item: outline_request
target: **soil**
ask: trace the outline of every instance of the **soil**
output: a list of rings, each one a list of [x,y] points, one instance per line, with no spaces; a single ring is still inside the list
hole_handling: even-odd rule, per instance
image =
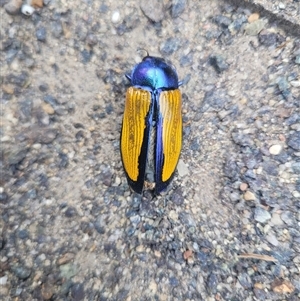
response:
[[[0,295],[3,300],[283,300],[300,300],[300,109],[300,39],[295,32],[281,26],[281,21],[253,10],[253,6],[237,6],[231,1],[186,1],[182,0],[160,1],[58,1],[47,1],[30,16],[8,14],[5,9],[6,1],[1,1],[1,149],[2,153],[0,203],[1,216],[0,263]],[[178,169],[168,191],[155,197],[148,189],[140,196],[130,191],[120,159],[119,142],[125,94],[130,82],[125,77],[146,53],[141,48],[153,56],[164,57],[174,65],[183,84],[180,88],[182,92],[184,132],[182,153]]]

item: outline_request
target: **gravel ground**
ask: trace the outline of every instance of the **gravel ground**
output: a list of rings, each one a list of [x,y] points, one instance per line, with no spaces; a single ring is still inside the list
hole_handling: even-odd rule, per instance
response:
[[[258,9],[262,9],[263,10],[271,15],[274,15],[276,19],[282,23],[291,27],[297,28],[298,32],[300,27],[300,19],[299,17],[300,13],[300,9],[299,0],[246,0],[242,0],[242,2],[253,6]],[[230,0],[236,2],[237,4],[237,0]]]
[[[0,265],[0,300],[127,300],[203,300],[208,301],[299,300],[300,294],[300,37],[279,27],[275,19],[271,20],[248,7],[237,7],[232,2],[175,0],[171,1],[68,1],[64,0],[32,1],[37,8],[30,17],[19,13],[21,1],[0,1],[1,23],[1,170],[0,206],[1,210]],[[166,194],[154,198],[148,190],[142,197],[131,193],[126,181],[119,154],[119,140],[125,92],[129,84],[124,75],[141,59],[139,48],[147,49],[151,55],[161,56],[173,62],[182,81],[184,128],[183,149],[177,173]]]

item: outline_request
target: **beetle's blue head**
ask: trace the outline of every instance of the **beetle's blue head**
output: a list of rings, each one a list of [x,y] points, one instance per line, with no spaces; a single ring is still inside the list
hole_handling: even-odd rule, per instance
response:
[[[165,60],[157,57],[145,56],[141,63],[137,64],[134,68],[130,76],[128,77],[132,85],[154,91],[158,89],[166,89],[164,90],[173,89],[177,89],[179,85],[178,82],[178,76],[176,71],[173,66],[167,64]]]

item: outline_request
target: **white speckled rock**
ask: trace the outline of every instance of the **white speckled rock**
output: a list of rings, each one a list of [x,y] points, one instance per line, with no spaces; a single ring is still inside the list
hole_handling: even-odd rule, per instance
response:
[[[276,155],[280,154],[283,148],[281,145],[277,144],[273,145],[269,148],[269,150],[270,154],[275,155]]]
[[[27,4],[24,4],[21,9],[21,12],[25,15],[29,16],[32,15],[35,10],[33,7]]]
[[[189,171],[187,165],[180,159],[177,166],[177,169],[180,177],[183,177],[189,174]]]
[[[113,12],[112,17],[112,22],[114,23],[118,23],[120,20],[120,13],[118,11],[114,11],[116,12]]]

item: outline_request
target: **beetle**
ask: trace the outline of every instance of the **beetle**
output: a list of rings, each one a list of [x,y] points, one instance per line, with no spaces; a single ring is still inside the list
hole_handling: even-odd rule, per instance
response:
[[[135,65],[130,75],[126,75],[131,85],[127,90],[125,104],[120,141],[120,150],[123,165],[129,186],[136,192],[141,194],[143,190],[145,180],[148,180],[148,170],[150,170],[149,176],[155,182],[154,192],[156,195],[161,193],[168,185],[172,179],[179,159],[182,145],[182,128],[181,95],[179,88],[181,84],[178,80],[178,76],[174,67],[166,62],[163,58],[150,56],[147,54],[139,64]]]

